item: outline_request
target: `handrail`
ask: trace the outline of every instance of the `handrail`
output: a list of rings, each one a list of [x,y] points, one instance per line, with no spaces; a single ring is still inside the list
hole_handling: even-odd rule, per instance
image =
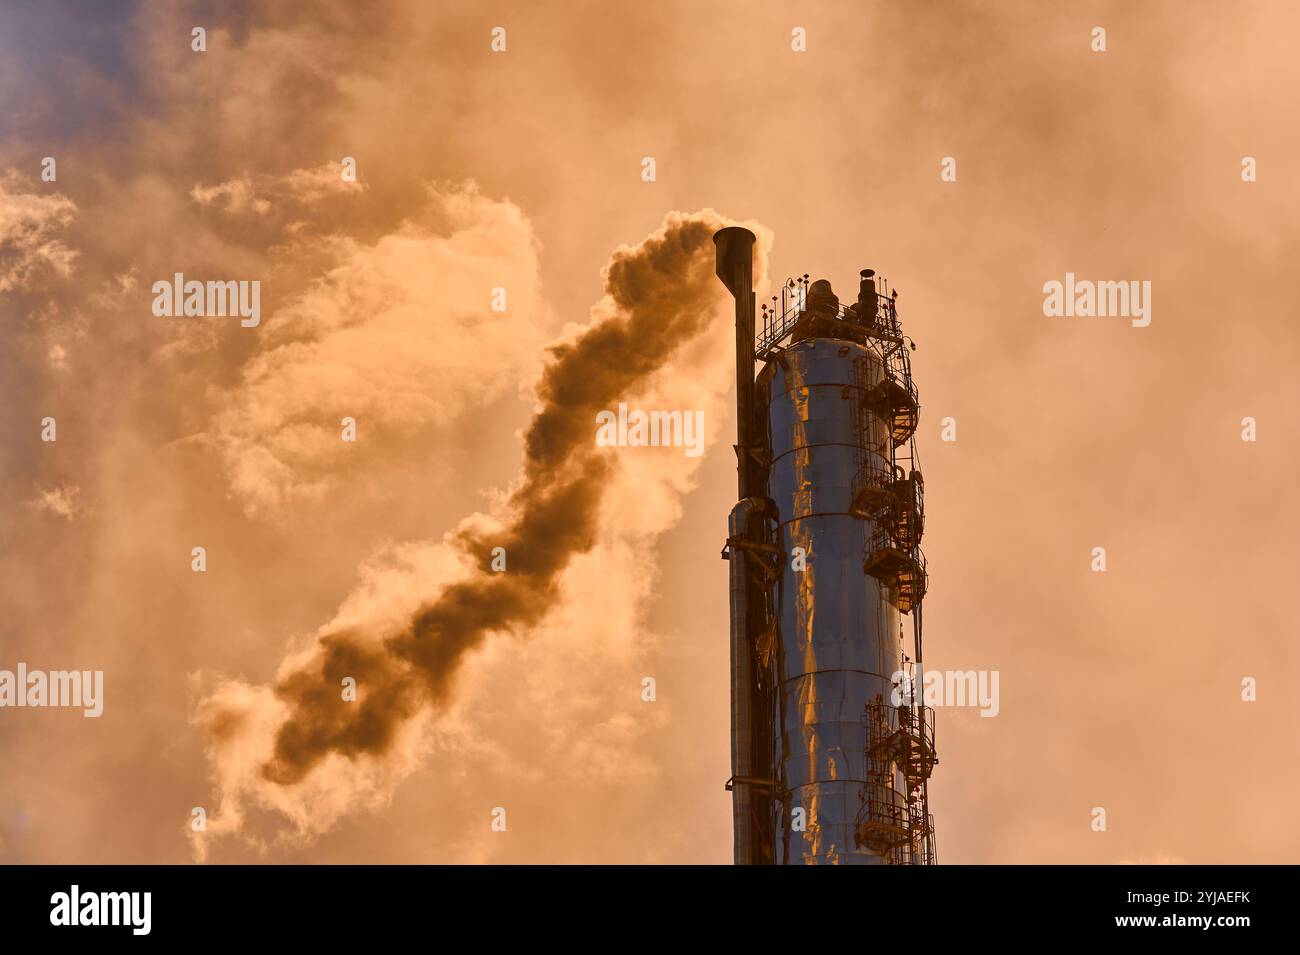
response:
[[[762,328],[756,336],[755,349],[756,355],[761,358],[790,333],[798,322],[808,311],[806,292],[807,286],[790,279],[782,286],[781,307],[779,313],[774,303],[770,308],[765,303],[762,313]],[[878,301],[877,319],[874,323],[865,321],[858,316],[855,305],[837,307],[833,318],[849,322],[867,335],[898,345],[900,351],[906,351],[899,323],[894,298],[881,292],[877,289],[875,293]],[[906,375],[910,379],[910,368]]]

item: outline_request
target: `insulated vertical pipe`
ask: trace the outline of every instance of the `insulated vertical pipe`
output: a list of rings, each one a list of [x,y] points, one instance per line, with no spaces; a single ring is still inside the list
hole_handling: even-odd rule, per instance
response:
[[[734,858],[737,865],[769,862],[773,855],[770,786],[772,729],[766,707],[760,705],[758,674],[754,665],[754,641],[768,624],[768,599],[752,570],[754,558],[746,546],[731,546],[731,686]],[[754,356],[755,296],[753,290],[753,233],[741,227],[728,227],[715,233],[716,274],[734,298],[736,367],[738,504],[731,514],[729,539],[746,544],[764,544],[768,535],[761,511],[766,480],[755,413]],[[768,790],[757,794],[753,786],[760,777],[767,780]]]
[[[731,753],[733,820],[733,854],[735,865],[753,864],[752,788],[748,781],[753,777],[751,688],[754,682],[752,652],[749,637],[749,617],[750,555],[744,547],[731,546],[729,556],[730,660],[731,684]],[[745,538],[757,501],[747,498],[736,504],[731,512],[728,525],[729,540]]]

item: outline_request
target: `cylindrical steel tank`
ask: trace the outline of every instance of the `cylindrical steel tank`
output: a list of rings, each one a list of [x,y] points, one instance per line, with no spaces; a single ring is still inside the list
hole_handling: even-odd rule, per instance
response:
[[[858,844],[856,828],[868,775],[865,704],[879,695],[888,702],[892,693],[891,676],[902,667],[899,615],[886,587],[863,571],[864,552],[872,522],[851,512],[854,480],[872,456],[879,467],[890,468],[888,425],[869,409],[864,392],[882,379],[881,361],[869,349],[849,341],[817,338],[795,343],[765,367],[756,384],[768,410],[770,453],[768,488],[780,521],[776,542],[785,557],[779,610],[780,642],[775,679],[776,782],[788,795],[778,809],[775,862],[787,864],[881,864],[881,856]],[[883,797],[905,808],[902,779]],[[799,569],[795,548],[802,548],[805,564]]]

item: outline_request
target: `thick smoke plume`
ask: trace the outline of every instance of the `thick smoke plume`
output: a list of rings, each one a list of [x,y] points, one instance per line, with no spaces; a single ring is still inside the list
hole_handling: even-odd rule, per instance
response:
[[[527,633],[559,599],[559,578],[573,557],[592,549],[598,534],[602,500],[614,463],[609,450],[595,446],[596,412],[615,406],[643,385],[716,317],[722,289],[714,277],[713,232],[728,223],[710,209],[693,214],[670,213],[661,229],[636,246],[618,248],[604,271],[606,297],[593,309],[593,322],[574,337],[552,346],[537,391],[540,405],[526,433],[522,478],[509,497],[504,525],[492,532],[476,525],[457,532],[456,545],[474,558],[475,572],[432,595],[399,630],[378,635],[353,626],[322,635],[304,664],[281,676],[273,690],[286,715],[275,734],[273,754],[260,768],[262,780],[281,787],[300,783],[331,753],[350,758],[384,756],[417,714],[446,700],[465,656],[492,633]],[[200,714],[217,744],[246,730],[248,721],[234,711],[210,705]],[[492,572],[489,555],[496,546],[506,549],[507,571]],[[357,701],[343,701],[339,688],[347,676],[356,679]]]

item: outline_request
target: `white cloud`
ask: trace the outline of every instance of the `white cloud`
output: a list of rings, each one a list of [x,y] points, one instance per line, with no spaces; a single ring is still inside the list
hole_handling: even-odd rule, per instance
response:
[[[11,173],[0,178],[0,294],[34,287],[50,274],[64,279],[71,275],[77,253],[62,242],[59,234],[76,216],[78,210],[72,201],[57,193],[43,195],[17,191],[22,188],[20,177]]]
[[[437,426],[473,407],[515,390],[536,361],[548,324],[540,290],[537,246],[529,221],[513,203],[484,199],[472,185],[431,191],[428,205],[419,215],[371,244],[343,238],[324,239],[336,265],[268,318],[258,333],[263,346],[245,366],[239,384],[226,393],[209,435],[221,452],[232,489],[250,516],[274,518],[296,503],[324,500],[349,465],[375,464],[375,448],[427,426]],[[340,440],[340,421],[346,416],[357,420],[357,445]],[[506,287],[508,312],[491,311],[492,288]],[[425,223],[426,217],[450,217],[450,234],[442,234]]]
[[[325,160],[313,166],[295,169],[281,176],[263,174],[255,176],[244,174],[213,185],[196,184],[190,191],[189,196],[202,207],[217,207],[230,214],[253,213],[263,217],[277,206],[293,203],[309,205],[331,194],[361,193],[365,188],[364,182],[343,180],[341,162]]]
[[[38,513],[47,512],[71,521],[83,510],[80,501],[80,488],[74,485],[63,484],[58,487],[40,490],[35,498],[28,502],[28,506]]]

